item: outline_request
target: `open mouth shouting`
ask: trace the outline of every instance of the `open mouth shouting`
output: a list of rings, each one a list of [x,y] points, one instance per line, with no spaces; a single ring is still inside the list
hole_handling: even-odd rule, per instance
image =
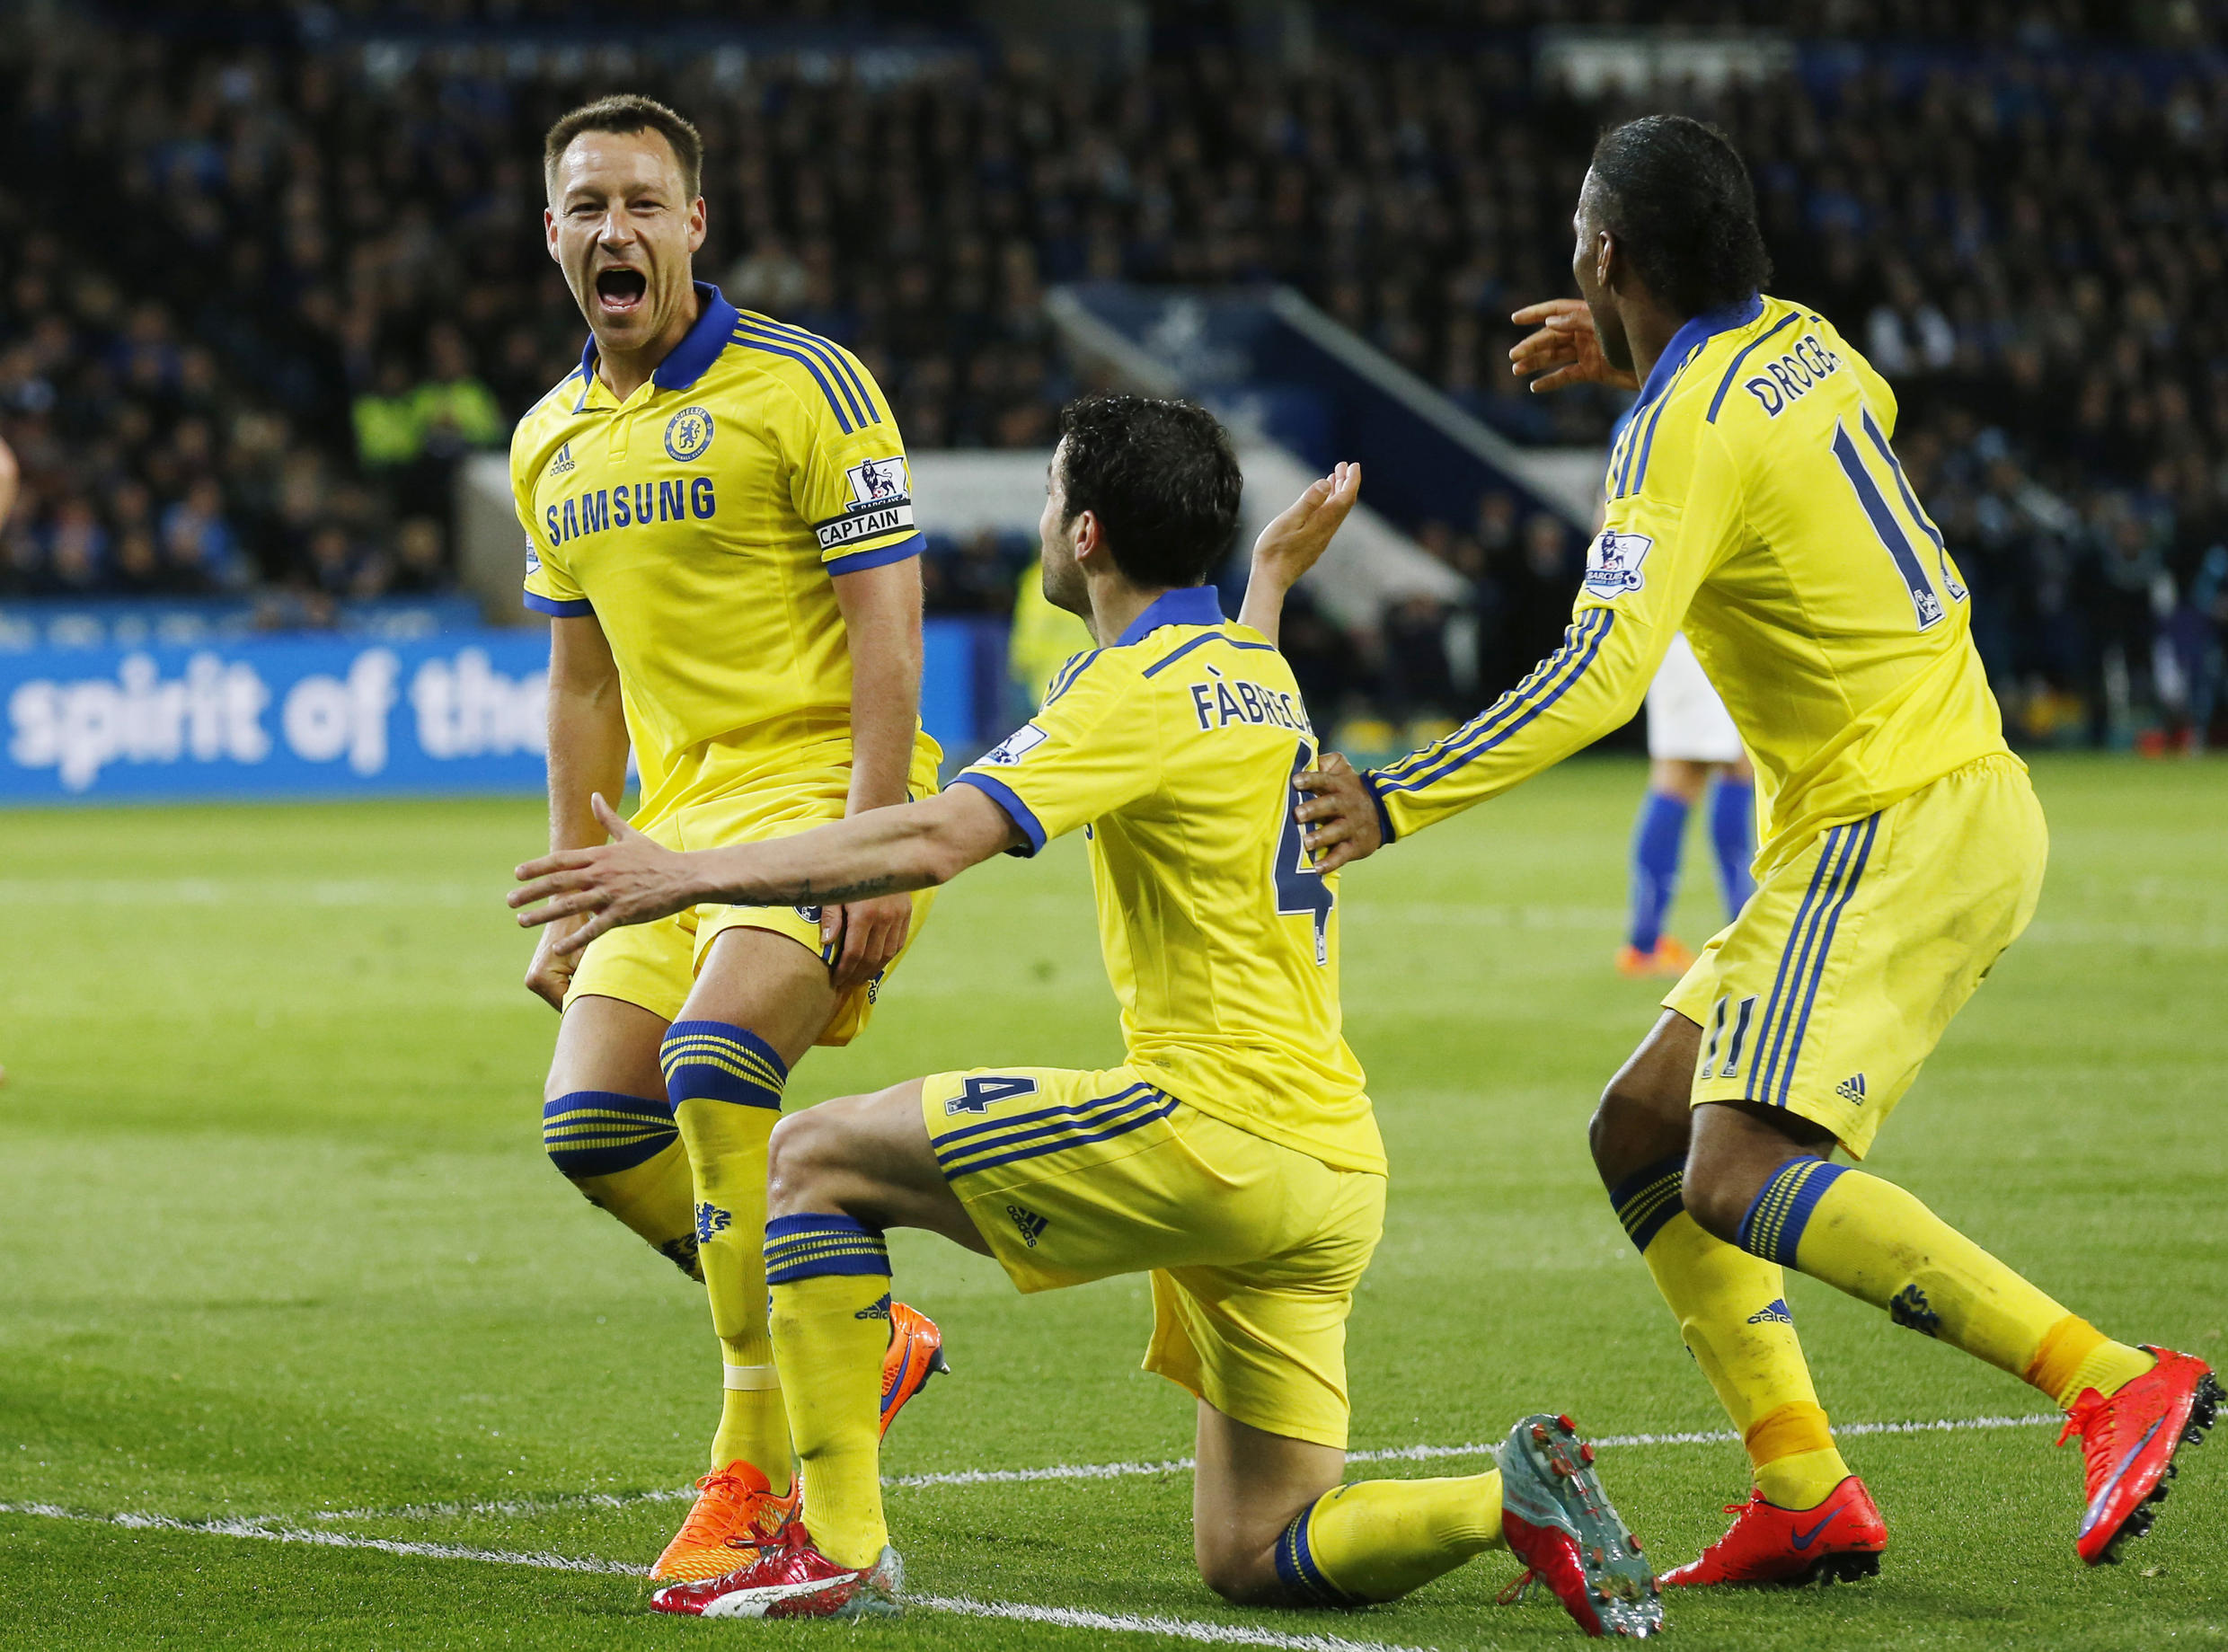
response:
[[[628,320],[641,314],[647,305],[648,280],[641,271],[631,268],[614,267],[601,270],[595,276],[594,289],[597,307],[601,316],[613,321]]]

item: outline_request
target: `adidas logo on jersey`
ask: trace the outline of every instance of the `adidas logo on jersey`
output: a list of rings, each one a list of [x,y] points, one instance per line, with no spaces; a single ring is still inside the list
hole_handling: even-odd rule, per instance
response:
[[[1866,1086],[1864,1075],[1861,1072],[1845,1080],[1836,1087],[1835,1095],[1852,1104],[1862,1104],[1866,1099]]]
[[[1036,1248],[1039,1238],[1048,1225],[1048,1219],[1016,1205],[1006,1206],[1006,1213],[1014,1223],[1028,1248]]]
[[[1775,1299],[1747,1319],[1746,1322],[1752,1325],[1768,1323],[1792,1324],[1791,1315],[1784,1298]]]
[[[570,453],[570,444],[568,442],[561,446],[548,468],[548,474],[554,476],[568,473],[576,468],[575,462]]]

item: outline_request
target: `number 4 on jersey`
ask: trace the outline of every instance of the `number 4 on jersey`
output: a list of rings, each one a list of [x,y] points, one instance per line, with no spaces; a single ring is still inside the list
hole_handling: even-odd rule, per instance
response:
[[[1304,843],[1304,832],[1293,812],[1306,795],[1294,784],[1288,784],[1283,800],[1281,830],[1275,860],[1275,890],[1279,915],[1313,914],[1317,965],[1327,965],[1327,927],[1336,897],[1322,874],[1316,870]],[[1300,742],[1291,773],[1293,781],[1313,765],[1314,752],[1306,741]]]

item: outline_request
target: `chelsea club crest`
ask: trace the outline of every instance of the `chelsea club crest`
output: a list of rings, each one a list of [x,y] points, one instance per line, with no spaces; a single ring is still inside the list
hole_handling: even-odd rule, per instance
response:
[[[712,415],[702,406],[690,406],[676,413],[668,422],[664,437],[666,450],[674,460],[684,463],[693,461],[702,455],[711,445],[715,430]]]

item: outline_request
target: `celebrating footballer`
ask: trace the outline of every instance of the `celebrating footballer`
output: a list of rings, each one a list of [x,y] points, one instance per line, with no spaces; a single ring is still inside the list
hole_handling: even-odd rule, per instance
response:
[[[691,271],[705,232],[699,135],[680,115],[646,98],[620,95],[574,110],[548,132],[546,240],[590,327],[580,364],[518,423],[511,446],[512,491],[528,540],[526,605],[551,618],[548,767],[552,849],[603,843],[591,799],[620,795],[632,749],[641,783],[635,827],[677,849],[780,838],[933,792],[941,753],[918,723],[922,596],[904,446],[880,392],[855,358],[824,338],[736,308]],[[924,891],[829,902],[705,903],[569,950],[565,923],[546,931],[526,985],[562,1012],[543,1116],[549,1156],[582,1192],[705,1283],[722,1357],[722,1411],[694,1506],[652,1573],[676,1580],[730,1570],[738,1541],[779,1529],[794,1506],[790,1433],[767,1336],[763,1263],[766,1155],[789,1073],[811,1047],[855,1038],[928,911]],[[935,1326],[896,1303],[876,1320],[889,1368],[883,1422],[942,1365]]]

